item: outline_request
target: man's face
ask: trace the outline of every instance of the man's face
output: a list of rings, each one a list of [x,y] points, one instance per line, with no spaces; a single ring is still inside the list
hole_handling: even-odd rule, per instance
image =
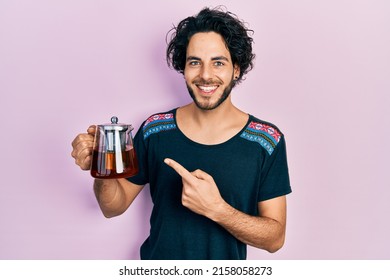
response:
[[[230,54],[221,35],[214,32],[201,32],[193,35],[190,40],[187,48],[186,61],[184,72],[185,81],[190,94],[198,108],[205,110],[211,110],[216,108],[228,98],[234,84],[234,77],[239,76],[239,67],[233,65]]]

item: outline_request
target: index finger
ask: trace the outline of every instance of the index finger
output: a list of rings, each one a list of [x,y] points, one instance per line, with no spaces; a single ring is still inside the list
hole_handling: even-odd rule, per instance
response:
[[[195,177],[185,168],[182,165],[175,161],[169,158],[165,158],[164,161],[167,165],[174,169],[183,179],[189,181],[193,181]]]

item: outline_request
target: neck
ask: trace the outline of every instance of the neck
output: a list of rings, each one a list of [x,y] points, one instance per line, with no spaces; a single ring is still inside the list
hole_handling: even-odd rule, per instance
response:
[[[203,110],[198,108],[194,102],[178,109],[176,113],[176,120],[179,128],[190,140],[203,144],[218,144],[226,141],[238,133],[245,125],[248,119],[248,115],[237,108],[231,103],[230,99],[226,99],[224,103],[212,110]]]
[[[194,122],[201,126],[207,125],[211,125],[224,123],[228,120],[235,117],[240,111],[232,104],[230,95],[223,103],[216,108],[211,110],[204,110],[197,107],[195,103],[188,104],[188,111],[191,115]]]

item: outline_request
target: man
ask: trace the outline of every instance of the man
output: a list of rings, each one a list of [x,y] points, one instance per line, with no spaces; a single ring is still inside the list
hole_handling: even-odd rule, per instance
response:
[[[150,235],[141,247],[141,259],[246,259],[246,244],[272,252],[282,248],[285,238],[286,216],[286,195],[291,192],[288,173],[284,136],[275,126],[241,111],[232,104],[230,91],[252,67],[252,40],[248,35],[249,30],[231,13],[207,8],[194,17],[189,17],[179,23],[175,29],[167,49],[167,59],[169,64],[183,75],[193,102],[180,108],[151,116],[144,122],[134,138],[134,145],[139,161],[139,174],[128,179],[94,180],[94,190],[100,207],[106,217],[114,217],[126,211],[145,184],[149,183],[153,205]],[[74,148],[72,155],[80,167],[85,170],[90,168],[93,137],[96,129],[92,125],[86,134],[79,134],[72,144]]]

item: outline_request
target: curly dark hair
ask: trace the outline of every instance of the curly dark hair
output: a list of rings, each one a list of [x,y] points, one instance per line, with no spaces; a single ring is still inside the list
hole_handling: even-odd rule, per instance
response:
[[[177,26],[172,28],[167,34],[167,38],[171,33],[170,41],[167,48],[166,55],[168,66],[172,67],[178,72],[183,74],[186,62],[186,55],[187,47],[191,38],[195,33],[204,32],[215,32],[221,35],[224,39],[231,56],[233,65],[238,65],[240,68],[240,74],[235,83],[240,82],[245,74],[249,72],[253,67],[253,60],[255,56],[252,52],[252,39],[247,33],[253,33],[253,30],[248,29],[242,21],[238,19],[236,15],[228,11],[223,11],[221,6],[213,9],[205,8],[200,11],[197,15],[188,17],[180,22]]]

